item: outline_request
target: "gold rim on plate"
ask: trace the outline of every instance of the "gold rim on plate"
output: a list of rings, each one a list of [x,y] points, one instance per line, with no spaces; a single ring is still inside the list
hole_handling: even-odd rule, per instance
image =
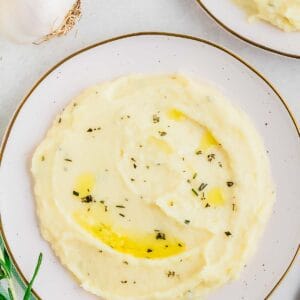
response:
[[[300,53],[299,55],[286,52],[278,50],[272,48],[259,43],[252,40],[243,36],[237,32],[226,25],[213,14],[207,7],[203,2],[202,0],[196,0],[197,2],[208,15],[222,27],[227,31],[242,40],[252,45],[262,49],[265,50],[284,56],[292,58],[300,59]]]
[[[241,63],[263,80],[273,91],[282,103],[289,115],[294,125],[299,137],[300,137],[300,132],[296,120],[284,99],[282,97],[273,85],[258,71],[237,55],[223,47],[216,44],[210,41],[188,35],[163,32],[137,32],[116,37],[96,43],[77,51],[63,59],[46,72],[42,77],[40,77],[20,103],[13,115],[10,121],[3,138],[0,149],[0,167],[8,139],[11,131],[19,113],[26,102],[34,91],[47,76],[64,63],[74,57],[93,48],[119,40],[132,37],[152,35],[174,37],[191,40],[206,44],[222,51],[229,55]],[[28,281],[22,272],[15,259],[10,248],[3,229],[3,225],[1,215],[0,216],[0,231],[6,248],[18,273],[26,285]],[[297,249],[289,264],[277,282],[264,299],[268,299],[278,287],[285,277],[291,268],[296,258],[300,251],[300,245],[299,243]],[[42,299],[32,288],[32,293],[38,300],[42,300]]]

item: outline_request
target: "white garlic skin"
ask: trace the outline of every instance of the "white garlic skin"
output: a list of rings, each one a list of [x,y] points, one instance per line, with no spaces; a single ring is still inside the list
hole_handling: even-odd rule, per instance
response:
[[[76,1],[74,0],[0,0],[0,34],[12,41],[18,43],[33,43],[41,39],[55,30],[60,27],[63,22],[65,17],[72,8]]]

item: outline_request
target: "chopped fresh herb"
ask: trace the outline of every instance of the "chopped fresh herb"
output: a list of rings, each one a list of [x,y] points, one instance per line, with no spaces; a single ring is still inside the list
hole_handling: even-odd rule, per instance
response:
[[[225,183],[228,185],[226,186],[230,187],[234,185],[234,183],[230,181],[229,181]]]
[[[192,178],[195,179],[197,176],[197,172],[194,173]]]
[[[232,235],[230,231],[226,231],[225,234],[227,236],[231,236]]]
[[[198,191],[202,191],[206,188],[208,184],[204,183],[201,183],[199,187],[198,186]]]
[[[182,247],[182,244],[180,243],[177,244],[179,245],[177,246]]]
[[[123,261],[124,264],[128,265],[128,261]]]
[[[160,121],[160,117],[158,115],[154,114],[152,117],[153,123],[158,123]]]
[[[236,207],[235,203],[232,203],[232,209],[234,212]]]
[[[202,151],[200,150],[198,150],[194,153],[197,155],[201,155],[202,153]]]
[[[136,162],[136,161],[133,157],[129,158],[134,162]]]
[[[210,206],[210,204],[208,203],[206,203],[205,208],[211,207]]]
[[[190,220],[185,220],[184,222],[185,224],[189,224],[190,222]]]
[[[162,240],[166,240],[166,235],[163,233],[159,232],[156,234],[156,238],[157,240],[161,239]]]
[[[210,163],[214,158],[215,160],[215,154],[212,153],[212,154],[207,155],[207,159]]]
[[[193,188],[191,190],[195,196],[199,196],[198,195],[197,191]]]
[[[125,280],[121,281],[122,284],[126,284],[127,282],[127,280]]]
[[[132,182],[136,180],[133,178],[130,179]]]
[[[150,169],[150,166],[148,165],[145,166],[147,167],[145,168]]]
[[[147,253],[149,253],[153,252],[153,250],[149,248],[147,249]]]
[[[170,277],[174,277],[175,275],[175,271],[168,271],[167,276]]]
[[[104,200],[100,200],[100,203],[103,204],[106,202]]]
[[[159,131],[159,135],[162,136],[164,136],[168,134],[164,131]]]
[[[136,284],[136,281],[133,281],[133,284]]]
[[[98,252],[101,253],[104,251],[100,249],[99,248]]]
[[[62,119],[60,118],[59,117],[58,123],[61,123]]]
[[[134,162],[133,166],[136,170],[137,166]]]
[[[79,193],[77,191],[73,191],[73,195],[78,196],[79,196]]]
[[[92,132],[93,130],[94,129],[91,128],[87,129],[87,132]]]
[[[121,213],[118,214],[122,217],[125,217],[125,215]]]
[[[64,160],[68,162],[72,162],[72,160],[67,158],[65,159]]]
[[[189,179],[187,179],[187,183],[191,183],[191,180]]]
[[[104,208],[105,210],[106,213],[108,210],[108,208],[106,204]]]
[[[45,156],[41,156],[41,161],[45,161]]]
[[[121,205],[116,205],[117,208],[125,208],[125,206]]]
[[[223,166],[221,162],[218,162],[219,167],[222,168]]]
[[[84,203],[89,203],[93,201],[93,197],[91,195],[87,195],[86,197],[81,198],[81,201]]]

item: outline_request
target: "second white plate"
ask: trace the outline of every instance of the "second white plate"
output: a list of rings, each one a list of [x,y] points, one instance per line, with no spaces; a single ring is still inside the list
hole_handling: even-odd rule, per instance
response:
[[[215,20],[224,28],[236,36],[258,47],[280,54],[291,57],[300,58],[300,32],[293,32],[287,33],[266,22],[258,20],[252,23],[249,22],[247,18],[247,14],[231,0],[197,0],[197,1],[211,17]]]

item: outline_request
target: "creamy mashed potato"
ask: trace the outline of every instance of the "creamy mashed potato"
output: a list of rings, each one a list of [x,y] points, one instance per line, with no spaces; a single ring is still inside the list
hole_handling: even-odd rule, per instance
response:
[[[106,299],[197,299],[211,290],[237,277],[249,256],[254,251],[269,214],[274,199],[268,160],[262,140],[245,114],[234,107],[213,88],[179,75],[168,75],[154,76],[138,75],[125,77],[89,88],[80,95],[57,117],[47,135],[35,151],[32,162],[32,172],[35,184],[34,189],[37,205],[37,211],[43,236],[51,245],[63,264],[76,276],[83,288]]]
[[[300,0],[235,0],[238,4],[242,6],[247,11],[250,16],[250,20],[257,19],[257,18],[268,22],[274,25],[287,32],[292,31],[300,31]]]

